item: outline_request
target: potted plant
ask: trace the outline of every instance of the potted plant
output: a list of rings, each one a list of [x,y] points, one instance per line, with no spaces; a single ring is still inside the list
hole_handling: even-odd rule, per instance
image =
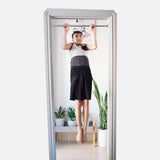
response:
[[[73,107],[69,107],[67,110],[67,113],[69,118],[68,122],[68,126],[76,126],[76,122],[75,109]]]
[[[93,78],[94,90],[93,92],[95,97],[96,97],[99,108],[99,113],[100,123],[100,127],[98,127],[98,145],[103,147],[107,146],[107,110],[108,112],[107,98],[108,94],[107,96],[107,90],[104,97],[104,99],[102,95],[100,95],[99,89],[97,84],[95,80]]]
[[[93,121],[93,116],[92,118],[91,113],[89,113],[88,116],[87,126],[90,126],[90,122],[92,127]],[[84,125],[84,121],[83,112],[83,110],[81,116],[82,114],[82,125]]]
[[[93,123],[93,118],[90,112],[88,116],[88,121],[87,125],[90,126],[90,122],[92,127]]]
[[[56,126],[64,126],[64,122],[65,112],[65,108],[63,108],[60,106],[58,110],[55,112],[56,122]]]

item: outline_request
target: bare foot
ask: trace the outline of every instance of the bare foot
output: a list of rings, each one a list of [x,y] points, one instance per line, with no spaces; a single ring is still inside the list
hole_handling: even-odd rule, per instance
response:
[[[86,142],[87,140],[86,133],[86,129],[85,131],[82,127],[82,134],[83,132],[82,137],[82,142]]]
[[[79,130],[78,131],[76,138],[77,143],[82,144],[82,128]]]

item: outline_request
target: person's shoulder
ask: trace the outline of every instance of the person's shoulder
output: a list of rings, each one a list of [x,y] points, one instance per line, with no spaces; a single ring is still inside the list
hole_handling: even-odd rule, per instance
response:
[[[69,50],[71,50],[74,44],[75,43],[71,42],[70,43],[71,46]]]
[[[84,50],[88,50],[87,45],[86,43],[82,43],[82,49]]]

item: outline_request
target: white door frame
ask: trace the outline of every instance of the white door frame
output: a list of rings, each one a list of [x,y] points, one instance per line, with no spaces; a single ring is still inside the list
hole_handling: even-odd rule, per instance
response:
[[[108,127],[109,133],[109,147],[108,152],[109,160],[116,160],[116,105],[117,107],[116,102],[117,94],[116,96],[117,84],[116,85],[117,77],[116,79],[117,71],[117,15],[115,11],[113,10],[107,10],[85,9],[71,9],[49,8],[44,11],[43,15],[44,19],[45,44],[46,70],[46,74],[47,96],[47,103],[48,125],[48,130],[49,156],[49,160],[56,160],[56,153],[55,132],[54,118],[53,97],[54,90],[53,81],[53,64],[52,60],[51,41],[51,19],[60,18],[74,19],[78,18],[87,19],[91,18],[92,19],[105,19],[112,18],[112,60],[110,69],[111,77],[110,75],[111,96],[109,96],[109,98],[110,104],[108,113],[109,119]]]

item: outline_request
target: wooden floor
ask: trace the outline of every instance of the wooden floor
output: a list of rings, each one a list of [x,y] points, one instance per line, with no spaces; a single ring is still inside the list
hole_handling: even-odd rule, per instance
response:
[[[80,144],[79,144],[75,142],[61,142],[57,144],[56,145],[56,160],[108,160],[107,157],[107,148],[105,147],[98,147],[100,146],[93,147],[93,143],[92,142],[88,142]]]

